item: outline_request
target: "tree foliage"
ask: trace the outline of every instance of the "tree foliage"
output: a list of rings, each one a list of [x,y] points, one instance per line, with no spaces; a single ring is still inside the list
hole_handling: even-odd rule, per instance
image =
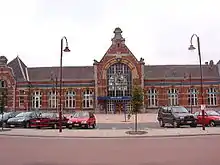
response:
[[[143,89],[139,86],[134,86],[132,93],[132,114],[135,114],[140,112],[143,105],[143,95],[144,97],[143,93]]]

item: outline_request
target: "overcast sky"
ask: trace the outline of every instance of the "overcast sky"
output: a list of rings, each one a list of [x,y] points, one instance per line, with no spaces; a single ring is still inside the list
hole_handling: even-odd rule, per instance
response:
[[[24,62],[27,66],[55,66],[59,65],[60,49],[60,40],[64,35],[68,39],[71,52],[64,54],[63,65],[73,66],[76,65],[93,65],[93,59],[100,60],[111,44],[114,28],[119,27],[123,30],[123,36],[126,40],[126,44],[135,56],[139,59],[143,57],[148,65],[165,64],[193,64],[198,63],[198,55],[196,50],[192,52],[188,50],[191,35],[195,33],[200,36],[201,45],[202,59],[203,63],[212,59],[216,63],[220,58],[220,2],[217,0],[0,0],[0,55],[5,55],[10,61],[18,55]],[[196,38],[192,41],[196,44]]]

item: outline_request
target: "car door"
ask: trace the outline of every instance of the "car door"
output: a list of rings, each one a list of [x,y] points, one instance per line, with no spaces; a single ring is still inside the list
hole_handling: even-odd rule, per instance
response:
[[[93,113],[89,112],[89,117],[90,123],[94,124],[95,122],[96,124],[96,121],[95,117]]]
[[[202,112],[200,111],[197,117],[197,123],[199,124],[203,124],[203,119]],[[205,113],[204,119],[206,126],[209,122],[209,118],[206,112]]]
[[[165,123],[169,123],[170,115],[172,113],[169,112],[167,107],[165,107],[164,109],[163,107],[162,114],[162,118],[164,122]]]

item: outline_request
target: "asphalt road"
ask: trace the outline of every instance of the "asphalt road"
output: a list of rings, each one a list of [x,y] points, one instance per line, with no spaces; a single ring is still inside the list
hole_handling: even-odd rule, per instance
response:
[[[183,138],[180,137],[176,138],[153,138],[139,139],[141,138],[133,139],[65,139],[59,138],[55,139],[49,138],[42,138],[8,137],[0,136],[0,146],[1,151],[0,158],[0,164],[5,165],[219,165],[220,159],[219,155],[220,147],[220,136],[187,137]]]
[[[134,123],[97,123],[97,129],[125,129],[134,128]],[[138,127],[141,129],[152,128],[156,128],[154,129],[159,128],[157,129],[162,128],[157,124],[159,123],[153,122],[149,122],[147,123],[138,123]]]

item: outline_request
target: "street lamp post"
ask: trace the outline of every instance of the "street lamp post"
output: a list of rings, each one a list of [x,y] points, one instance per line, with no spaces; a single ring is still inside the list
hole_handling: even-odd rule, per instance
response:
[[[204,121],[205,117],[204,104],[203,88],[203,78],[202,65],[201,58],[200,43],[199,36],[195,34],[194,33],[191,37],[190,43],[190,47],[187,49],[192,50],[197,49],[193,46],[192,41],[193,37],[196,37],[197,38],[198,54],[199,58],[200,70],[200,87],[201,93],[200,91],[202,102],[201,102],[202,118],[202,129],[205,130],[205,122],[204,124],[205,120]]]
[[[59,110],[59,132],[62,132],[62,76],[63,72],[62,71],[63,67],[62,66],[63,52],[70,52],[70,50],[68,46],[68,42],[66,37],[64,36],[61,40],[61,47],[60,62],[60,96],[59,105],[60,103]],[[66,44],[66,46],[64,50],[63,48],[63,40],[65,40]]]

